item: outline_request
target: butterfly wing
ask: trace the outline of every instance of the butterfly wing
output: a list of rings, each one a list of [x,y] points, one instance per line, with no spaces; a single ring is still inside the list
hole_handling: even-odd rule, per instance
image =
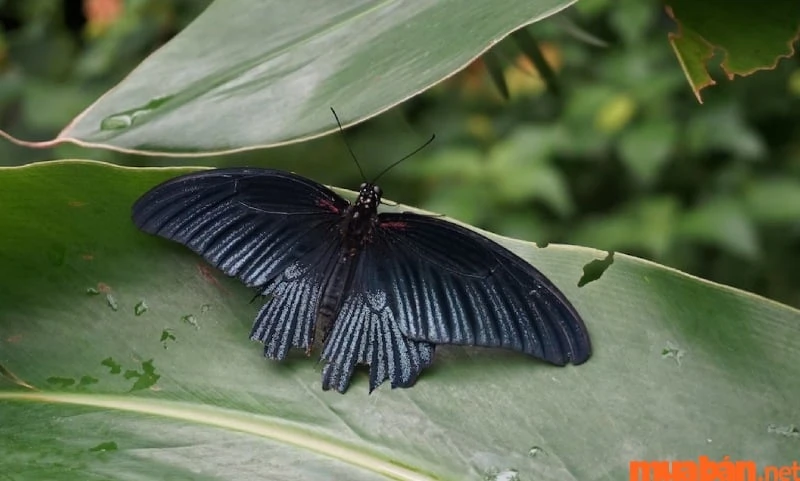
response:
[[[434,344],[407,338],[402,332],[393,312],[388,303],[386,292],[368,289],[376,284],[373,258],[362,253],[356,265],[352,284],[323,350],[322,358],[326,363],[323,369],[323,389],[335,389],[342,393],[347,390],[355,367],[360,364],[369,365],[370,393],[388,378],[392,387],[409,387],[413,385],[421,372],[433,362]]]
[[[348,206],[348,202],[324,186],[290,173],[268,169],[236,168],[232,169],[217,169],[188,174],[170,180],[154,188],[141,197],[133,206],[133,222],[142,230],[186,245],[228,275],[236,277],[250,287],[261,287],[300,259],[320,249],[329,238],[326,233],[338,222],[340,215]]]
[[[401,332],[410,339],[438,344],[455,344],[514,349],[556,365],[584,363],[591,354],[590,338],[581,317],[559,289],[534,267],[505,248],[487,238],[456,224],[432,217],[408,213],[384,213],[379,215],[379,228],[363,254],[373,271],[369,277],[368,292],[386,292],[388,309],[392,312]]]
[[[168,181],[147,192],[133,206],[133,222],[143,231],[182,243],[230,276],[234,276],[250,287],[256,287],[273,298],[258,312],[250,338],[263,342],[265,356],[274,359],[283,359],[291,347],[308,348],[321,287],[329,272],[330,260],[335,259],[341,246],[334,233],[348,202],[326,187],[290,173],[266,169],[236,168],[211,170],[188,174]]]

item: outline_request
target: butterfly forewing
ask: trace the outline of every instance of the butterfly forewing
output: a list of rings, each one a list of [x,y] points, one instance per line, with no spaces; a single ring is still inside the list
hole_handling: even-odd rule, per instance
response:
[[[328,243],[347,202],[324,186],[285,172],[262,169],[220,169],[188,174],[169,181],[154,188],[137,201],[133,208],[133,222],[142,230],[182,243],[201,255],[228,275],[235,276],[249,286],[261,286],[303,257]]]

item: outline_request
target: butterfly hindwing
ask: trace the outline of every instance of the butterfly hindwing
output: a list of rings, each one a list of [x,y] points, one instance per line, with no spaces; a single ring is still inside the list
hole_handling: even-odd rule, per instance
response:
[[[411,339],[439,344],[456,344],[506,348],[520,351],[556,365],[579,364],[587,360],[591,353],[590,341],[581,318],[557,287],[531,265],[498,244],[476,233],[451,222],[411,213],[384,213],[379,216],[379,229],[365,252],[374,271],[372,290],[387,292],[389,309],[393,312],[401,332]]]
[[[420,373],[432,363],[435,346],[431,343],[410,339],[401,333],[400,326],[388,304],[386,292],[369,289],[375,285],[372,278],[375,274],[370,258],[362,256],[359,260],[349,294],[345,299],[337,319],[325,345],[322,356],[326,364],[323,370],[323,389],[333,388],[340,392],[346,391],[356,366],[360,364],[369,365],[370,392],[388,379],[392,387],[408,387],[414,384]]]

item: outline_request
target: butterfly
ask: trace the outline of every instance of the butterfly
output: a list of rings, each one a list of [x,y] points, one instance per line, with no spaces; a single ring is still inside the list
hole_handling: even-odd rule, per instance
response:
[[[558,366],[583,363],[592,355],[590,338],[582,318],[560,290],[537,269],[501,245],[472,230],[437,217],[408,212],[378,212],[383,190],[373,182],[363,182],[353,203],[323,185],[293,173],[263,168],[222,168],[189,173],[167,181],[144,194],[132,207],[133,222],[142,231],[184,244],[226,274],[270,297],[257,314],[250,337],[263,343],[265,357],[282,361],[293,348],[305,349],[307,355],[321,347],[322,389],[346,392],[357,365],[369,365],[369,393],[388,380],[392,388],[413,386],[423,370],[432,364],[436,344],[468,345],[516,350]]]

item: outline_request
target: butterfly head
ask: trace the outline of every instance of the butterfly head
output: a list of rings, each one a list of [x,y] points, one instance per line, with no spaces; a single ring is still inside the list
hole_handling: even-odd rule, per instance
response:
[[[380,203],[382,196],[382,190],[378,185],[366,182],[361,184],[359,191],[359,195],[356,201],[357,206],[371,210],[377,210],[377,208]]]

